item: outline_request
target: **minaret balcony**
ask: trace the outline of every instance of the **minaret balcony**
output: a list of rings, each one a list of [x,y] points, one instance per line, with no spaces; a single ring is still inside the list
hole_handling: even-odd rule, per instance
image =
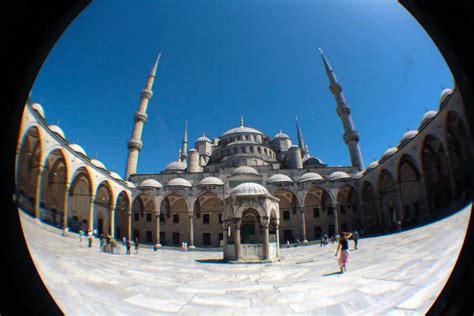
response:
[[[352,141],[358,142],[359,140],[359,136],[358,132],[354,131],[350,131],[352,132],[345,133],[343,136],[344,142],[347,144]]]
[[[141,92],[141,97],[150,100],[153,95],[153,92],[151,90],[147,89],[143,89]]]
[[[146,123],[146,122],[148,118],[148,117],[147,113],[141,112],[135,112],[135,121],[141,121],[145,123]]]
[[[128,141],[128,148],[131,149],[141,150],[143,146],[143,142],[139,139],[133,139],[133,138]]]

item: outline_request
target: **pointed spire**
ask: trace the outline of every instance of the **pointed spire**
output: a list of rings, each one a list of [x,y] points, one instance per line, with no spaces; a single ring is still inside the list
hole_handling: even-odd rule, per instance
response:
[[[244,127],[244,122],[243,115],[241,115],[240,120],[240,127]]]
[[[336,77],[331,66],[330,65],[323,52],[321,48],[319,48],[320,53],[323,60],[323,61],[327,75],[331,83],[336,83],[337,81]]]
[[[150,76],[156,77],[156,73],[158,65],[160,59],[161,53],[158,53],[157,59],[156,60],[154,64],[152,70],[151,68]]]
[[[187,143],[188,126],[188,121],[186,119],[185,124],[185,128],[183,138],[183,142],[186,142]]]
[[[296,115],[296,124],[297,132],[298,146],[300,149],[302,155],[303,157],[306,150],[305,147],[302,133],[299,125],[298,118]]]
[[[186,119],[185,124],[185,128],[183,136],[182,146],[180,152],[180,161],[185,161],[187,158],[187,137],[188,131],[187,133],[188,127],[188,122]]]

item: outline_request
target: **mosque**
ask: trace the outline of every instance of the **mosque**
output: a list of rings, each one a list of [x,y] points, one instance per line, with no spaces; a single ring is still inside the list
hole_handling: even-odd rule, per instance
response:
[[[229,261],[278,261],[280,244],[298,242],[303,244],[320,239],[323,234],[336,235],[343,231],[357,230],[364,235],[380,234],[426,223],[449,213],[472,199],[474,168],[474,148],[460,93],[456,87],[442,91],[437,109],[425,113],[417,130],[408,131],[401,137],[399,145],[387,149],[380,159],[364,166],[358,134],[342,89],[329,62],[321,51],[322,59],[329,82],[329,89],[335,98],[336,110],[344,129],[343,139],[351,159],[351,166],[328,166],[319,158],[311,156],[299,125],[296,120],[297,141],[295,145],[288,135],[281,131],[272,137],[245,125],[243,116],[240,124],[211,139],[203,135],[195,141],[194,148],[188,149],[187,122],[178,158],[156,174],[137,174],[138,156],[143,147],[141,135],[148,118],[147,111],[160,57],[155,62],[142,91],[138,110],[134,116],[134,127],[129,141],[125,177],[109,171],[100,160],[90,158],[81,146],[69,143],[61,127],[47,124],[44,110],[40,104],[28,101],[23,114],[17,148],[16,203],[24,210],[37,219],[68,231],[90,230],[111,235],[115,239],[132,238],[157,247],[179,245],[184,241],[191,247],[222,247],[225,259]]]

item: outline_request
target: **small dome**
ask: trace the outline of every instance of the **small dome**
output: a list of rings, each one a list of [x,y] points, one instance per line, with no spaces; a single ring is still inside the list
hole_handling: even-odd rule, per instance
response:
[[[427,111],[423,116],[420,125],[420,127],[424,126],[427,122],[431,121],[437,114],[437,111]]]
[[[138,187],[141,189],[154,188],[158,189],[163,187],[161,183],[156,180],[152,179],[146,179],[140,183]]]
[[[258,171],[255,169],[251,167],[247,166],[240,166],[233,170],[232,175],[245,174],[250,174],[259,175]]]
[[[230,192],[230,196],[246,196],[265,195],[269,195],[268,191],[265,187],[261,185],[256,183],[247,182],[241,184],[236,187]]]
[[[379,164],[378,160],[372,162],[368,165],[367,170],[372,169],[378,166]]]
[[[115,179],[122,180],[121,176],[115,172],[110,172],[111,177]]]
[[[446,89],[445,89],[441,92],[439,104],[441,106],[445,100],[449,95],[453,93],[453,89],[448,88]]]
[[[289,176],[282,174],[276,174],[268,178],[267,182],[268,184],[277,183],[292,183],[293,181]]]
[[[389,148],[385,151],[380,160],[387,158],[392,155],[396,153],[398,150],[398,148],[396,147],[393,147]]]
[[[199,186],[220,186],[224,185],[224,183],[220,178],[210,176],[203,179],[199,182]]]
[[[43,107],[38,103],[33,103],[31,107],[42,117],[44,118],[45,117]]]
[[[136,188],[136,185],[133,183],[129,181],[125,181],[126,185],[130,188]]]
[[[346,172],[340,171],[335,171],[328,176],[328,180],[335,180],[339,179],[350,178],[350,177]]]
[[[166,186],[186,187],[192,187],[192,184],[188,181],[186,179],[180,178],[174,178],[168,182]]]
[[[351,174],[351,178],[355,179],[359,179],[365,174],[363,173],[365,172],[361,171],[356,173],[352,175]]]
[[[303,166],[314,165],[321,165],[325,163],[320,159],[316,157],[305,157],[307,158],[303,159]]]
[[[323,180],[323,178],[320,174],[312,172],[307,172],[309,173],[306,173],[297,181],[301,183],[311,181]]]
[[[277,139],[289,139],[289,136],[281,131],[275,135],[274,138]]]
[[[95,166],[99,168],[106,169],[105,165],[100,161],[96,159],[91,159],[90,162]]]
[[[65,135],[61,128],[59,126],[55,125],[49,125],[48,128],[53,132],[57,134],[63,138],[64,139],[65,139]]]
[[[211,140],[203,134],[203,135],[196,140],[196,142],[207,142],[211,143]]]
[[[86,156],[86,152],[85,151],[80,145],[76,144],[72,144],[68,146],[73,150],[82,154]]]
[[[412,131],[407,131],[402,137],[400,141],[400,144],[403,144],[407,142],[418,134],[418,131],[414,130],[410,130]]]
[[[170,163],[165,167],[165,170],[183,170],[183,172],[186,168],[187,167],[186,162],[178,161],[174,161]]]

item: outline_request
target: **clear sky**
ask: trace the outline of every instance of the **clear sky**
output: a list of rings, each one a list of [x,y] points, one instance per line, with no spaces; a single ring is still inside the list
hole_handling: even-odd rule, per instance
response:
[[[90,157],[101,160],[107,168],[124,176],[127,153],[127,142],[131,135],[134,115],[149,72],[159,51],[161,56],[143,135],[144,146],[139,157],[138,173],[159,173],[170,162],[177,159],[182,138],[185,119],[189,121],[189,149],[203,132],[211,139],[238,125],[242,114],[246,125],[271,136],[282,130],[296,143],[295,115],[299,120],[305,141],[312,154],[331,166],[350,165],[350,158],[342,137],[343,129],[335,110],[336,103],[328,88],[328,82],[318,49],[322,48],[334,70],[352,111],[352,117],[360,138],[360,145],[366,165],[381,156],[388,147],[398,145],[400,138],[407,129],[416,129],[426,110],[437,110],[440,93],[443,89],[453,87],[452,75],[436,46],[414,18],[398,2],[377,0],[367,1],[284,1],[280,0],[178,1],[95,1],[83,11],[60,38],[43,65],[32,90],[32,101],[42,103],[48,124],[59,124],[70,143],[79,143]]]

